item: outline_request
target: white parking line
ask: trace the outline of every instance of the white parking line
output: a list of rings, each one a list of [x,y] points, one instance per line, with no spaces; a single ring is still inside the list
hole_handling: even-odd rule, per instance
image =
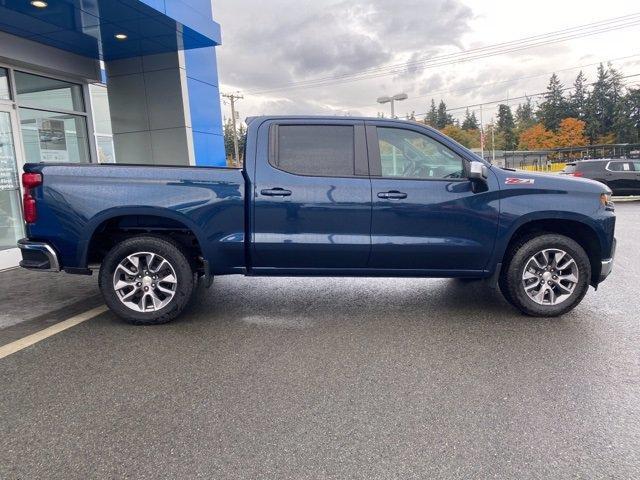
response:
[[[99,315],[107,310],[107,306],[103,305],[95,308],[72,317],[40,331],[0,347],[0,359],[12,354],[54,335]]]

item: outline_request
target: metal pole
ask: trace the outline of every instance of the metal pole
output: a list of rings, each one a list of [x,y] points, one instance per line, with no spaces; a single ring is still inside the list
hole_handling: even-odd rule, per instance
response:
[[[233,131],[234,153],[234,162],[235,166],[240,166],[240,160],[238,139],[236,122],[235,101],[236,99],[240,99],[244,98],[240,95],[230,94],[223,94],[223,97],[227,98],[230,100],[232,119]]]
[[[394,106],[395,102],[393,98],[392,97],[390,104],[391,102],[391,118],[394,119],[395,119],[395,110]]]
[[[484,140],[483,119],[483,112],[482,105],[480,105],[480,123],[481,149],[481,156],[484,160]]]

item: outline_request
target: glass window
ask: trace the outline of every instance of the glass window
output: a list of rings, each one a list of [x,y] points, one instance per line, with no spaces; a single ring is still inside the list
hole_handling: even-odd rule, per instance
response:
[[[279,125],[278,130],[278,150],[275,161],[275,166],[288,172],[304,175],[325,176],[354,176],[354,130],[352,126],[314,125]]]
[[[0,67],[0,100],[10,100],[10,93],[8,77],[8,70]]]
[[[609,165],[608,169],[612,171],[629,171],[631,170],[631,166],[629,162],[611,162]]]
[[[17,95],[17,102],[22,106],[29,106],[37,108],[56,110],[81,111],[85,110],[82,93],[82,88],[80,85],[45,77],[29,74],[22,72],[16,71],[14,75]]]
[[[640,172],[640,162],[633,162],[634,169],[636,172]]]
[[[98,163],[115,163],[115,155],[113,139],[111,136],[98,135],[96,138],[97,142]]]
[[[47,112],[25,108],[20,108],[20,122],[25,152],[26,162],[59,162],[86,163],[90,161],[87,132],[86,120],[85,116]]]
[[[107,87],[102,85],[97,85],[93,84],[89,86],[93,110],[93,114],[95,134],[112,135],[112,130]]]
[[[7,112],[0,112],[0,250],[16,247],[16,241],[24,235],[23,229],[22,214],[20,202],[20,192],[17,161],[13,141],[13,131],[10,117]]]
[[[377,127],[380,150],[382,173],[382,177],[396,177],[422,179],[443,178],[464,178],[464,171],[462,158],[438,142],[427,136],[414,131],[396,128],[387,128]]]

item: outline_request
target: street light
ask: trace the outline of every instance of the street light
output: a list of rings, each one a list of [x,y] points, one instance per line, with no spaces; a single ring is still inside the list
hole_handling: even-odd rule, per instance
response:
[[[391,97],[387,96],[379,97],[377,100],[378,103],[382,104],[391,103],[391,117],[395,119],[395,101],[402,101],[408,99],[408,95],[405,93],[401,93],[395,95]]]

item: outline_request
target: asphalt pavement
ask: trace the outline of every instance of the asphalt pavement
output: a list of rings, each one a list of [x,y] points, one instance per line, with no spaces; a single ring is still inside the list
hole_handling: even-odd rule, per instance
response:
[[[596,292],[592,288],[579,308],[559,319],[533,319],[522,316],[483,284],[465,284],[452,280],[418,279],[364,279],[220,278],[179,321],[163,326],[137,327],[126,325],[108,312],[0,360],[0,479],[174,478],[258,479],[355,478],[589,478],[640,478],[640,258],[640,203],[618,204],[618,250],[614,273]],[[95,277],[74,278],[73,288],[66,288],[59,276],[53,276],[56,291],[41,294],[34,279],[27,300],[37,306],[51,296],[53,315],[14,306],[19,297],[0,298],[6,327],[0,329],[0,345],[98,303]],[[0,285],[20,277],[25,271],[0,273]]]

